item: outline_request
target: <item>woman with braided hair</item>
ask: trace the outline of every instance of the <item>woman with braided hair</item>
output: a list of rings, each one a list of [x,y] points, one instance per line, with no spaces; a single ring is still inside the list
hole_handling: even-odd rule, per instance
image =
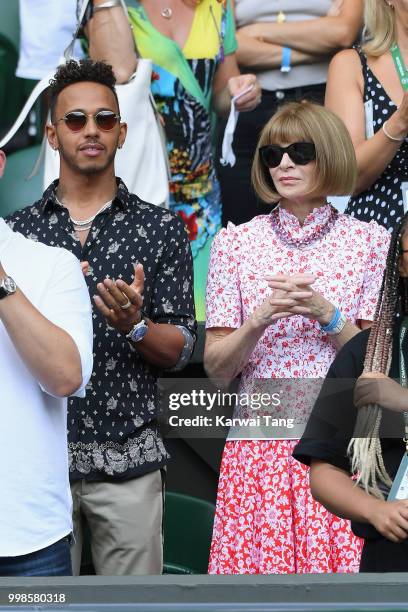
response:
[[[408,427],[408,396],[406,366],[408,359],[408,242],[408,213],[394,229],[388,254],[386,268],[374,323],[371,330],[365,330],[353,337],[338,354],[329,371],[302,438],[294,451],[294,458],[311,467],[310,480],[313,497],[338,517],[351,519],[353,532],[365,540],[359,571],[369,572],[408,571],[408,491],[404,486],[408,453],[407,431]]]

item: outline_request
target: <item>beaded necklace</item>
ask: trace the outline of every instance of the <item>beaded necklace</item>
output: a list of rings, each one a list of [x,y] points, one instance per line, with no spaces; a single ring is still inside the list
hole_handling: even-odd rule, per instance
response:
[[[285,244],[299,248],[303,248],[316,241],[324,237],[331,230],[339,216],[338,211],[330,204],[330,213],[327,221],[323,224],[318,226],[314,232],[307,236],[298,238],[293,238],[287,230],[282,225],[279,213],[279,207],[275,208],[270,214],[271,222],[273,228],[279,239]]]

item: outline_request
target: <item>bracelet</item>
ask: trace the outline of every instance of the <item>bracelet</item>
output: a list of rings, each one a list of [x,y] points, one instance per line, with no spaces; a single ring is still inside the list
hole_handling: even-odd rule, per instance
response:
[[[389,133],[386,128],[387,121],[385,121],[382,125],[382,129],[386,137],[392,141],[401,142],[405,140],[405,136],[401,138],[394,137],[391,135]]]
[[[291,68],[291,48],[287,47],[283,47],[282,50],[281,68],[280,69],[281,72],[286,73],[290,72]]]
[[[326,325],[320,325],[322,331],[329,335],[336,335],[340,333],[346,324],[347,320],[340,310],[336,307],[332,318],[330,322]]]
[[[107,1],[101,4],[96,6],[94,4],[93,9],[93,14],[94,14],[100,10],[113,8],[117,6],[121,6],[121,0],[107,0]]]

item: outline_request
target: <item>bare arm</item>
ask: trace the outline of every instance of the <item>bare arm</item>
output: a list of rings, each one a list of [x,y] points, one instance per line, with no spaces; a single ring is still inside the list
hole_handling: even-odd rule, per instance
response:
[[[121,6],[105,9],[96,12],[87,25],[86,32],[89,42],[89,55],[94,60],[102,60],[112,65],[118,83],[123,83],[127,82],[136,69],[137,60],[133,35],[126,15]],[[95,8],[106,0],[93,0]]]
[[[334,514],[339,517],[365,523],[370,523],[385,537],[394,542],[405,540],[408,534],[408,500],[389,502],[375,498],[356,486],[346,472],[328,463],[318,460],[311,460],[310,483],[313,497]]]
[[[4,325],[16,350],[35,379],[52,394],[59,397],[64,397],[72,394],[82,385],[82,374],[81,359],[76,344],[67,332],[52,323],[37,310],[26,297],[21,290],[17,289],[16,293],[6,297],[0,301],[0,319]],[[6,274],[0,263],[0,278],[4,278]]]
[[[247,69],[259,71],[278,68],[281,66],[282,54],[282,46],[259,40],[255,38],[246,35],[238,30],[237,35],[238,48],[236,53],[238,64]],[[300,52],[293,49],[291,57],[291,61],[292,65],[307,64],[316,62],[316,55]]]
[[[342,119],[349,131],[355,148],[358,167],[358,178],[355,190],[356,194],[368,188],[379,178],[396,154],[402,142],[393,141],[385,135],[382,129],[378,130],[372,137],[367,140],[365,132],[365,117],[363,92],[364,86],[360,60],[356,52],[352,50],[347,50],[341,52],[334,57],[329,68],[325,105]],[[401,107],[391,115],[387,122],[387,126],[389,133],[396,137],[402,137],[408,133],[408,97],[405,93]]]
[[[283,23],[271,22],[260,22],[252,24],[241,29],[242,32],[256,38],[282,46],[287,46],[302,52],[314,55],[330,54],[339,49],[350,47],[356,39],[362,25],[363,7],[363,0],[343,0],[337,13],[314,19],[301,21],[287,21]]]
[[[249,111],[256,107],[260,100],[260,87],[255,75],[251,74],[245,74],[241,75],[237,63],[235,53],[226,56],[224,61],[219,64],[214,80],[213,87],[213,97],[212,102],[213,108],[218,115],[228,115],[230,108],[231,98],[252,85],[252,90],[240,98],[236,103],[236,109],[239,111]]]

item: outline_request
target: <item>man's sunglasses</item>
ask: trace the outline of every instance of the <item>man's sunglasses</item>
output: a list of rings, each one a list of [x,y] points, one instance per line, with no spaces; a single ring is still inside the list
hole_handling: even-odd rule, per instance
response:
[[[294,164],[301,165],[305,165],[316,159],[316,152],[314,143],[302,142],[296,142],[298,143],[293,143],[286,147],[281,147],[277,145],[267,145],[259,148],[261,159],[264,165],[269,168],[275,168],[280,164],[284,154],[287,153]]]
[[[87,114],[81,111],[72,111],[68,113],[63,117],[57,120],[57,122],[64,121],[69,130],[73,132],[79,132],[86,126],[89,117],[93,117],[94,120],[98,128],[104,131],[109,131],[113,129],[121,119],[120,115],[108,110],[102,110],[94,114]]]

